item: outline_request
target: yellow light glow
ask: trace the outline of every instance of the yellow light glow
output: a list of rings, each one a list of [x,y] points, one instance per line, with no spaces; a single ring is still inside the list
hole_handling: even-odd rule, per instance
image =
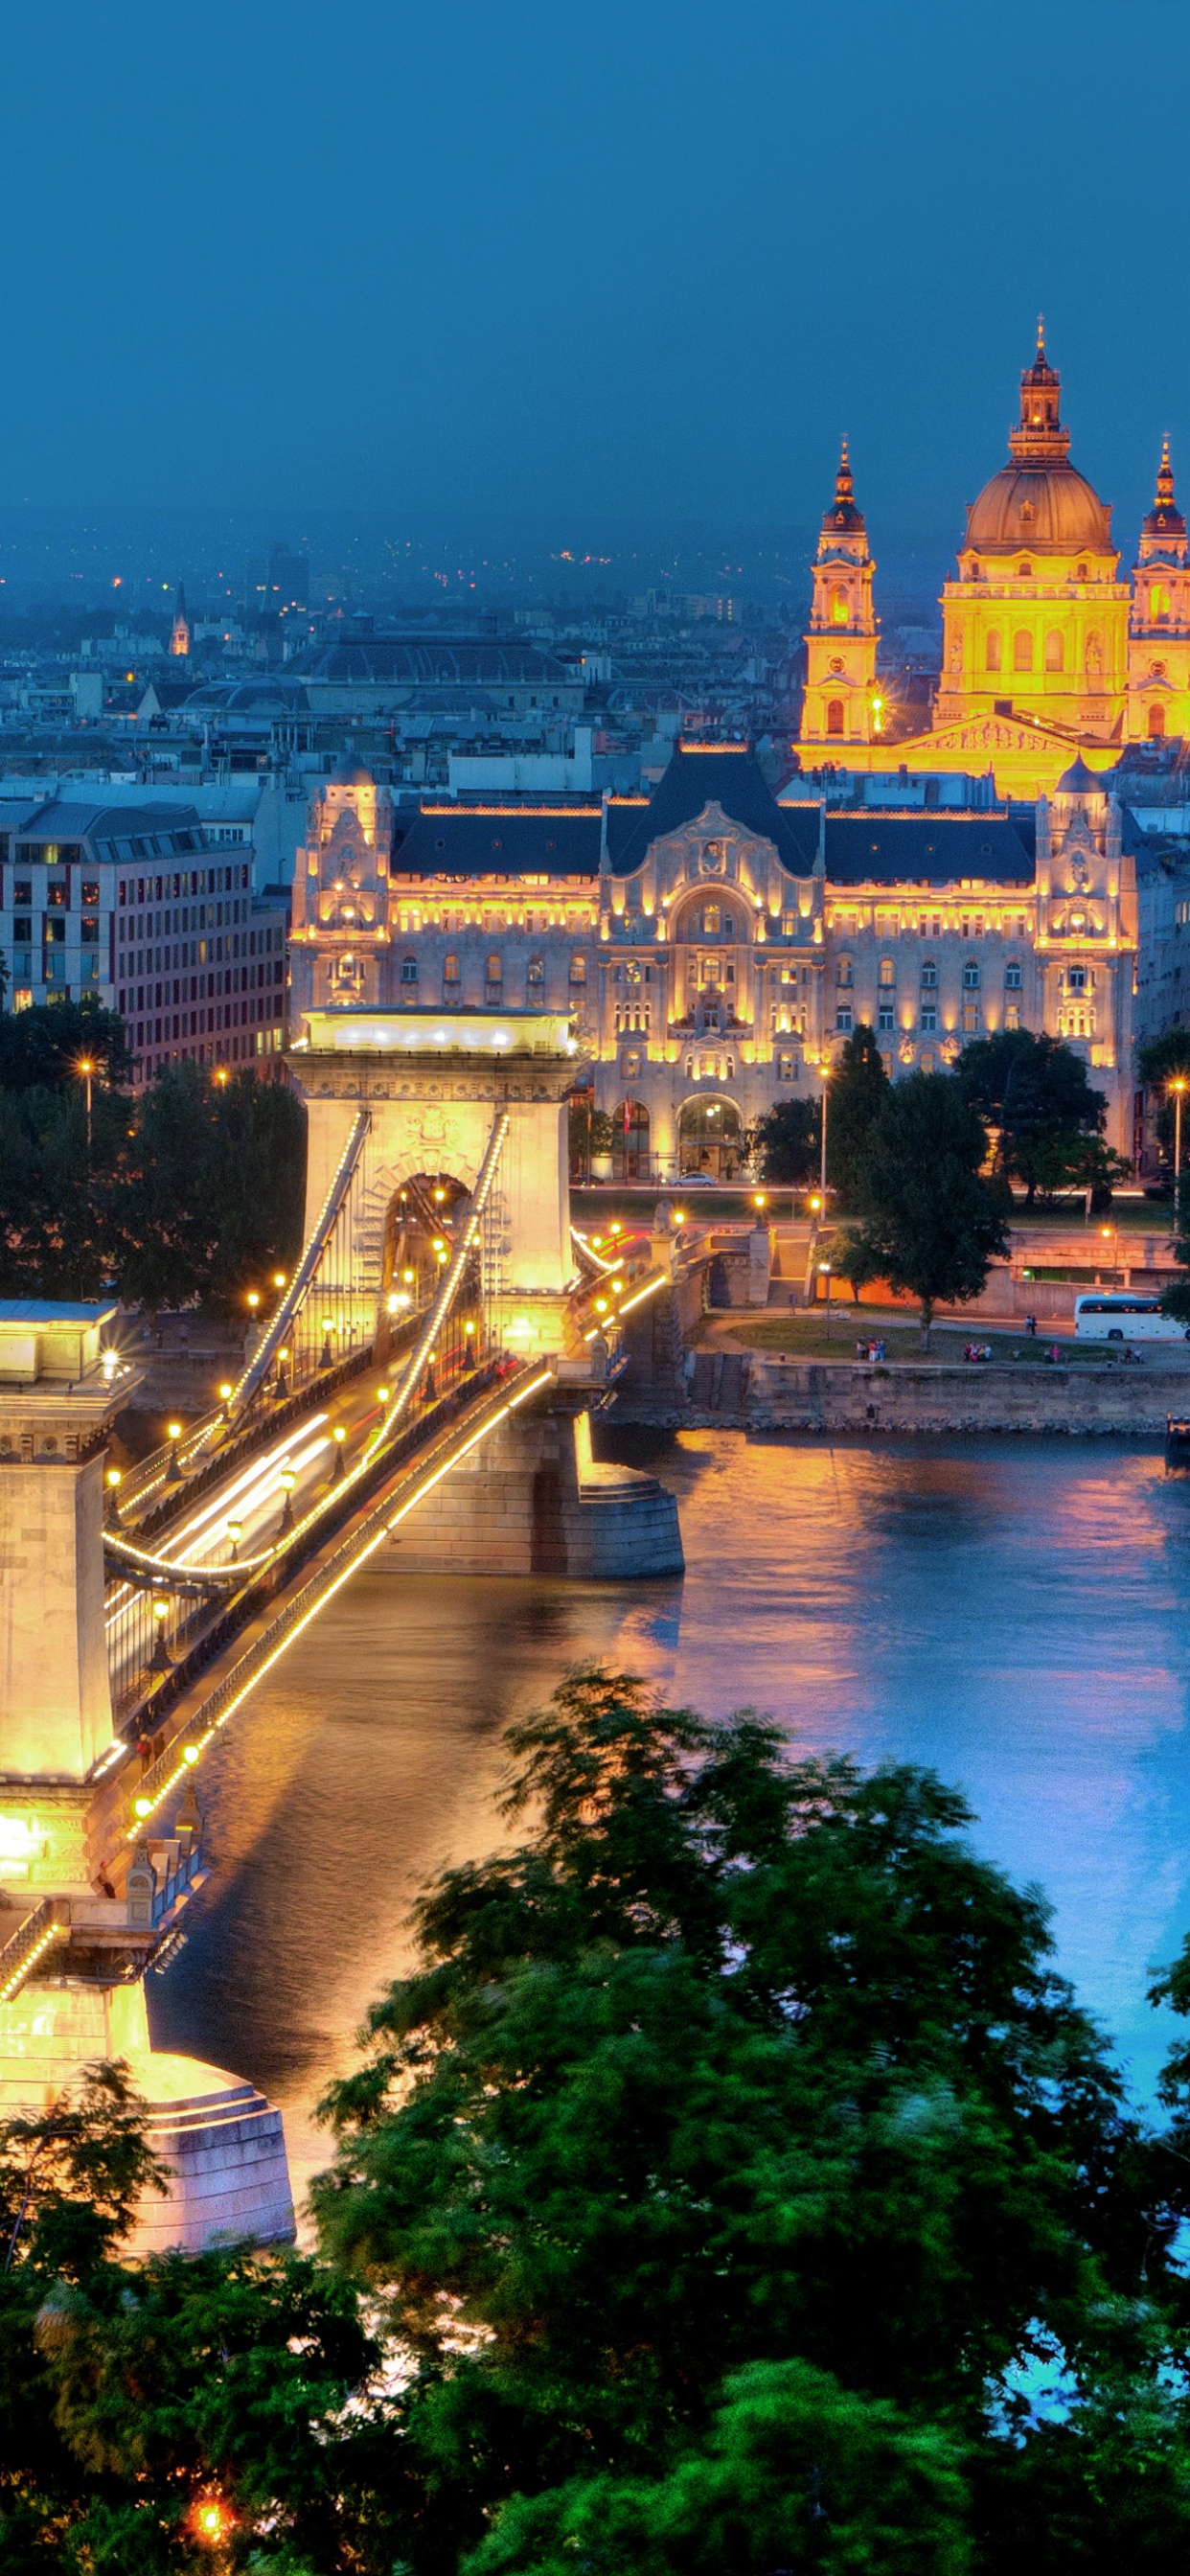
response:
[[[218,1390],[221,1401],[225,1403],[229,1401],[233,1392],[233,1388],[231,1382],[222,1382]]]
[[[254,1310],[259,1306],[260,1300],[260,1294],[254,1290],[247,1292],[246,1301],[250,1309]]]
[[[682,1208],[674,1208],[673,1213],[674,1219],[677,1224],[685,1223],[686,1213]]]
[[[167,1434],[171,1442],[175,1442],[182,1436],[182,1426],[180,1422],[172,1421],[167,1426]]]
[[[273,1285],[279,1290],[284,1288],[287,1283],[285,1272],[278,1271],[273,1274]]]
[[[122,1472],[117,1468],[111,1467],[106,1472],[105,1481],[109,1489],[113,1491],[118,1488],[122,1480]]]
[[[27,1862],[36,1848],[39,1839],[33,1826],[25,1820],[17,1817],[0,1815],[0,1860],[11,1862]]]
[[[337,1444],[345,1443],[347,1436],[346,1428],[342,1426],[336,1426],[333,1433],[333,1437]]]

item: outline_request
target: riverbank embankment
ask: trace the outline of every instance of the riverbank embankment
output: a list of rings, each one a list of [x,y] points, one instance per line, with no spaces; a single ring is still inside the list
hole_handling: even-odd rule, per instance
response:
[[[671,1428],[730,1428],[753,1432],[849,1432],[863,1436],[978,1433],[1163,1438],[1169,1416],[1187,1411],[1188,1379],[1185,1369],[1087,1367],[1061,1363],[1026,1368],[940,1361],[870,1365],[750,1354],[726,1361],[716,1377],[685,1404],[628,1395],[616,1403],[609,1420]]]

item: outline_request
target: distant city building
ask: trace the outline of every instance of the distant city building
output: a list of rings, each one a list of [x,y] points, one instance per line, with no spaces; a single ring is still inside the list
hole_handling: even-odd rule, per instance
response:
[[[291,1036],[310,1008],[432,1004],[493,1012],[531,1005],[572,1009],[593,1071],[593,1104],[612,1116],[613,1168],[622,1178],[734,1177],[745,1159],[748,1129],[777,1099],[817,1094],[839,1047],[862,1020],[875,1029],[890,1075],[945,1067],[972,1038],[1019,1026],[1066,1037],[1109,1100],[1109,1142],[1130,1154],[1133,1140],[1132,1000],[1137,941],[1136,875],[1118,804],[1077,760],[1034,816],[975,807],[887,811],[778,803],[746,747],[678,743],[655,796],[522,802],[425,802],[408,830],[363,764],[346,763],[314,793],[295,875],[291,969]]]
[[[1076,753],[1098,772],[1113,766],[1125,741],[1190,735],[1190,581],[1184,520],[1176,504],[1167,442],[1163,450],[1154,507],[1146,517],[1131,584],[1121,579],[1109,508],[1069,460],[1070,433],[1060,419],[1060,383],[1039,331],[1036,355],[1021,379],[1020,425],[1010,433],[1010,458],[970,507],[956,576],[943,586],[942,668],[926,733],[907,725],[877,681],[872,561],[845,454],[833,506],[824,519],[815,572],[804,708],[797,747],[804,765],[816,765],[834,743],[851,767],[887,767],[891,744],[911,769],[993,769],[999,792],[1029,798],[1051,790]]]
[[[170,655],[176,657],[188,657],[191,649],[191,631],[186,611],[184,587],[179,581],[171,630]]]
[[[236,1065],[277,1058],[284,1041],[287,901],[281,891],[254,901],[247,859],[228,860],[209,851],[200,817],[192,806],[78,803],[55,800],[36,804],[0,801],[0,947],[9,973],[9,1008],[90,998],[125,1018],[138,1086],[171,1061]]]

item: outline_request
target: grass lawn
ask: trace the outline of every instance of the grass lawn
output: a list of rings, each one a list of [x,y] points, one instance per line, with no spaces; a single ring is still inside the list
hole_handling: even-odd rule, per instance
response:
[[[823,1312],[804,1314],[758,1314],[755,1319],[743,1314],[729,1326],[725,1338],[735,1346],[763,1353],[786,1353],[799,1358],[855,1361],[857,1340],[884,1340],[887,1361],[917,1361],[923,1357],[917,1322],[888,1324],[868,1318],[870,1310],[862,1310],[859,1319],[848,1312],[833,1316],[828,1340]],[[1035,1341],[1020,1331],[995,1331],[977,1322],[955,1326],[950,1322],[934,1324],[928,1360],[937,1364],[959,1364],[967,1341],[990,1347],[994,1363],[1045,1365],[1044,1353],[1056,1344],[1063,1364],[1122,1366],[1106,1345],[1077,1341],[1071,1336],[1048,1336],[1041,1327]],[[1154,1346],[1163,1353],[1183,1347],[1170,1344]]]

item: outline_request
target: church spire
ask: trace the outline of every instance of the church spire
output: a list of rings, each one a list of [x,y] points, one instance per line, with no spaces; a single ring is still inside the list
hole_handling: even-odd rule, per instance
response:
[[[1047,357],[1044,336],[1044,316],[1038,316],[1036,348],[1033,363],[1022,372],[1020,394],[1020,426],[1010,434],[1010,448],[1015,459],[1028,458],[1035,461],[1067,455],[1070,434],[1062,427],[1059,416],[1060,378]]]
[[[1186,536],[1186,519],[1177,506],[1168,434],[1163,437],[1161,457],[1157,475],[1154,501],[1142,524],[1142,533],[1144,537],[1166,546]]]
[[[853,478],[850,466],[848,440],[845,433],[842,439],[840,461],[837,472],[834,500],[824,517],[819,551],[840,537],[863,537],[866,533],[866,524],[862,513],[855,504]]]

